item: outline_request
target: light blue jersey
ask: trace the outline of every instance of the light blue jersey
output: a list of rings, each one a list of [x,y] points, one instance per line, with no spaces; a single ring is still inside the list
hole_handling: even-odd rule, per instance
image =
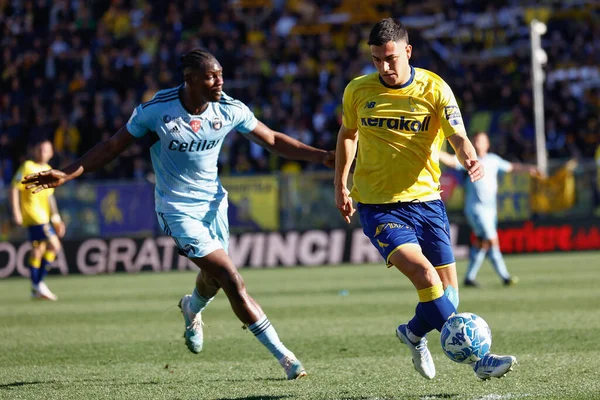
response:
[[[498,185],[498,174],[508,172],[511,168],[511,163],[492,153],[488,153],[483,157],[479,157],[480,162],[484,168],[484,177],[476,182],[471,182],[468,178],[465,183],[465,207],[473,207],[479,205],[496,208]],[[458,162],[459,169],[465,169]]]
[[[465,215],[476,236],[482,239],[490,240],[497,237],[497,206],[498,174],[510,171],[511,167],[511,163],[492,153],[488,153],[483,157],[479,157],[480,162],[484,168],[484,177],[476,182],[472,182],[468,179],[465,180]],[[457,169],[464,169],[461,164],[457,161]]]
[[[186,110],[180,99],[181,86],[160,91],[151,100],[136,107],[126,125],[127,129],[133,136],[140,137],[150,133],[156,141],[150,148],[151,158],[156,177],[155,198],[155,208],[158,213],[181,213],[198,215],[219,209],[222,202],[226,200],[227,191],[222,187],[218,175],[217,161],[225,136],[234,129],[242,133],[248,133],[255,129],[258,123],[254,115],[245,104],[228,96],[224,92],[219,102],[211,102],[203,113],[195,115]]]

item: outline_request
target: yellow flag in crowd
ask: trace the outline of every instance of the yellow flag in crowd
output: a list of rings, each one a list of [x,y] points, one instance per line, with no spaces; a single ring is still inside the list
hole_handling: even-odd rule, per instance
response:
[[[562,211],[571,208],[575,203],[575,180],[573,171],[577,163],[574,161],[570,161],[551,177],[531,177],[531,195],[530,199],[531,211],[534,213],[540,213],[547,214]]]

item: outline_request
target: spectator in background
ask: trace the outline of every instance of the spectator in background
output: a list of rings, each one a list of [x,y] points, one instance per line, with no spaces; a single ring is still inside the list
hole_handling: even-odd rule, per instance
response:
[[[117,118],[128,118],[130,104],[148,100],[160,89],[174,85],[178,74],[173,53],[182,53],[192,47],[212,49],[223,62],[236,67],[225,71],[225,77],[231,84],[230,94],[251,104],[258,116],[270,102],[271,126],[281,130],[288,118],[296,125],[304,121],[314,140],[325,141],[327,149],[334,147],[343,87],[354,76],[373,72],[373,66],[362,57],[361,40],[373,17],[367,4],[359,13],[346,0],[272,1],[273,8],[241,9],[241,2],[175,0],[167,3],[145,0],[131,2],[120,0],[95,2],[47,1],[0,2],[0,94],[0,135],[10,131],[9,138],[19,137],[31,142],[46,134],[51,140],[63,116],[82,133],[78,155],[100,140],[104,127]],[[506,145],[511,161],[526,161],[533,157],[533,125],[529,54],[520,47],[527,39],[524,6],[514,0],[483,7],[473,2],[431,0],[427,3],[382,5],[376,9],[384,16],[402,14],[404,20],[415,22],[413,40],[419,49],[419,66],[437,71],[454,88],[466,120],[480,112],[489,112],[493,142]],[[549,56],[546,90],[546,119],[553,130],[549,131],[548,144],[557,147],[565,137],[569,153],[591,158],[598,139],[598,118],[600,107],[597,83],[600,34],[593,18],[582,18],[578,15],[598,16],[598,9],[584,2],[577,5],[549,5],[550,17],[543,43]],[[256,172],[277,170],[281,164],[276,158],[266,163],[246,148],[246,153]],[[17,145],[10,157],[14,165],[25,153],[24,146]],[[583,12],[569,15],[552,11],[577,6]],[[238,157],[227,157],[226,170],[232,171]],[[37,121],[40,109],[46,116]],[[237,141],[229,151],[237,152]]]

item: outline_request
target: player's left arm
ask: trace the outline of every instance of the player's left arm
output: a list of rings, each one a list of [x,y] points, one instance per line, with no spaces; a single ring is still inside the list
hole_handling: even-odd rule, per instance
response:
[[[472,144],[464,132],[457,132],[447,138],[448,140],[455,151],[458,160],[468,173],[471,181],[474,182],[480,179],[484,176],[484,170],[483,166],[479,161],[475,150]]]
[[[532,176],[537,176],[541,175],[540,171],[536,165],[532,164],[521,163],[509,162],[507,161],[508,164],[504,172],[527,172]]]
[[[55,196],[53,194],[49,196],[48,195],[48,199],[50,207],[51,215],[50,220],[59,238],[63,238],[66,232],[66,227],[59,213],[57,204]]]
[[[458,160],[468,173],[470,180],[474,182],[480,179],[484,176],[484,171],[483,167],[479,161],[475,150],[472,144],[466,135],[466,131],[460,110],[454,95],[448,84],[442,80],[437,87],[436,108],[439,116],[440,124],[445,136],[448,140],[454,149]]]
[[[316,148],[305,144],[283,133],[272,130],[262,122],[258,121],[256,127],[246,135],[249,139],[270,151],[284,158],[296,160],[308,161],[318,163],[322,163],[331,168],[335,168],[334,159],[334,152]]]

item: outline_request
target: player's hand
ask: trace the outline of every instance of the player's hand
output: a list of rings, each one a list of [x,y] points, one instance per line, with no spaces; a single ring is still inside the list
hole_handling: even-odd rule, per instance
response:
[[[482,164],[476,159],[466,159],[465,162],[465,167],[468,173],[471,182],[475,182],[483,178],[484,174],[484,168]]]
[[[352,200],[349,196],[349,190],[346,188],[340,190],[336,188],[335,192],[335,196],[336,206],[340,212],[347,223],[351,223],[351,218],[355,211]]]
[[[33,189],[33,193],[37,193],[45,189],[59,187],[67,181],[67,176],[64,172],[54,169],[44,171],[28,175],[24,177],[21,183],[26,185],[27,190]]]
[[[52,224],[55,231],[58,237],[62,239],[65,236],[66,232],[66,226],[63,220],[60,221],[54,222]]]
[[[323,161],[322,161],[324,165],[328,167],[328,168],[335,169],[335,151],[331,150],[332,151],[327,151],[326,155],[324,157]]]

